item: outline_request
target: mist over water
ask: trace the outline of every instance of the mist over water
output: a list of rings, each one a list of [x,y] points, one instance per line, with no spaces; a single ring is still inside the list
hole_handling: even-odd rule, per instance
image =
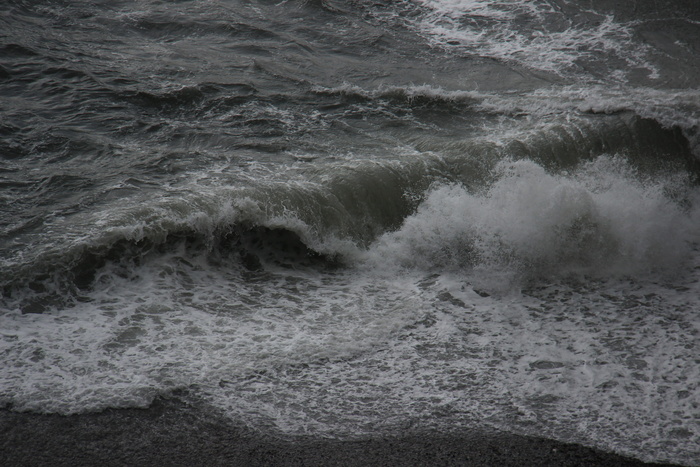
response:
[[[150,405],[157,397],[178,397],[239,424],[276,436],[309,435],[350,439],[399,433],[455,433],[492,429],[583,444],[649,461],[694,465],[700,462],[699,332],[698,158],[700,12],[694,2],[669,1],[636,8],[603,1],[486,2],[482,1],[320,2],[9,2],[0,7],[0,207],[0,402],[10,410],[68,414]]]

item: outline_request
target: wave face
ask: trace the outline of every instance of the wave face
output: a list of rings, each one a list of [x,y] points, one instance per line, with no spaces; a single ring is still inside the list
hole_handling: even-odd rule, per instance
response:
[[[700,194],[698,182],[700,99],[695,51],[700,40],[700,12],[692,2],[664,2],[664,12],[597,0],[583,7],[560,1],[510,2],[455,1],[347,2],[139,2],[117,3],[9,2],[0,7],[0,89],[7,98],[0,111],[0,404],[9,410],[67,414],[150,405],[157,397],[180,397],[208,412],[271,435],[357,438],[405,433],[498,430],[583,444],[649,461],[696,465],[700,460],[698,347]]]
[[[199,244],[206,249],[239,249],[240,254],[249,258],[245,238],[271,231],[285,231],[312,254],[351,264],[368,248],[372,248],[380,236],[383,243],[428,243],[413,248],[433,250],[430,269],[449,269],[457,265],[496,267],[495,261],[515,272],[526,264],[578,269],[587,274],[624,269],[617,256],[635,270],[674,267],[687,253],[684,248],[693,241],[693,183],[697,164],[681,134],[632,115],[621,115],[552,125],[492,141],[485,138],[462,140],[422,136],[414,142],[420,152],[392,159],[335,162],[300,171],[290,167],[284,182],[273,179],[248,183],[245,187],[214,186],[203,191],[189,184],[128,206],[108,206],[98,213],[79,213],[53,228],[67,228],[60,240],[47,245],[32,245],[32,252],[19,250],[7,270],[6,296],[28,296],[28,302],[18,305],[23,311],[39,311],[80,294],[79,289],[89,289],[98,269],[113,261],[136,261],[154,249],[168,249],[174,241]],[[421,261],[410,248],[403,253],[388,250],[377,254],[414,260]],[[610,152],[635,151],[627,155],[609,156]],[[444,238],[430,231],[435,225]],[[660,245],[673,238],[666,250]]]

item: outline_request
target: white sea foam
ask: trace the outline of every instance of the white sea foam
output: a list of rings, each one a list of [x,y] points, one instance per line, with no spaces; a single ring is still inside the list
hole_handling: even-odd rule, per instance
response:
[[[109,264],[98,272],[88,303],[39,315],[12,313],[5,314],[1,346],[6,356],[0,383],[3,401],[11,402],[16,409],[68,413],[98,410],[108,407],[147,406],[156,395],[185,387],[217,388],[222,380],[235,380],[257,371],[325,359],[347,358],[371,350],[414,319],[418,310],[410,297],[403,297],[369,280],[345,284],[331,278],[282,270],[278,273],[261,274],[260,281],[245,281],[235,264],[236,256],[211,260],[206,253],[192,254],[183,243],[179,249],[168,254],[143,259],[140,267],[129,263]]]
[[[471,96],[481,110],[528,118],[534,121],[550,119],[573,113],[598,113],[609,114],[617,112],[632,111],[641,117],[653,119],[666,128],[678,127],[683,131],[695,156],[700,158],[700,137],[698,125],[700,118],[700,94],[697,90],[661,89],[638,87],[589,85],[589,86],[572,85],[542,88],[529,93],[510,93],[506,94],[472,93]]]
[[[13,312],[2,314],[0,399],[20,410],[73,413],[112,407],[146,406],[158,395],[187,387],[194,401],[206,402],[236,422],[279,433],[348,437],[436,428],[446,432],[457,427],[490,427],[595,446],[650,460],[696,464],[698,434],[693,417],[700,405],[696,351],[699,326],[697,251],[690,245],[696,238],[697,214],[693,188],[672,176],[646,180],[621,159],[604,156],[568,174],[550,174],[531,161],[502,162],[492,187],[476,193],[454,185],[436,186],[399,230],[385,235],[363,254],[355,253],[356,265],[331,271],[268,265],[260,271],[242,269],[237,253],[197,248],[184,242],[132,262],[109,263],[98,270],[94,286],[76,306],[36,315]],[[669,286],[659,274],[645,278],[644,271],[665,266],[680,273]],[[501,287],[493,281],[514,280],[510,270],[545,279]],[[256,213],[256,203],[220,209],[222,217]],[[599,279],[566,281],[563,275],[580,270]],[[686,198],[687,206],[680,208],[670,193]],[[276,221],[288,227],[299,221],[281,217]],[[630,273],[629,278],[615,279],[616,269]],[[191,212],[184,208],[178,211],[190,223]]]
[[[682,176],[670,176],[666,179],[640,180],[628,163],[618,158],[602,156],[571,174],[557,175],[548,173],[533,161],[501,162],[496,169],[498,181],[485,191],[473,193],[459,185],[443,185],[432,190],[415,214],[409,217],[399,230],[384,235],[368,253],[370,263],[431,270],[457,269],[472,272],[482,277],[494,274],[500,282],[504,273],[527,278],[561,276],[572,274],[602,275],[646,272],[661,269],[671,270],[686,259],[697,236],[695,227],[700,217],[697,204],[687,209],[678,205],[668,194],[686,190],[685,196],[698,197]]]
[[[386,124],[376,163],[389,170],[372,172],[368,154],[349,146],[345,165],[316,172],[302,162],[292,171],[275,159],[246,169],[237,158],[244,149],[216,148],[206,157],[176,155],[182,164],[174,174],[166,167],[149,182],[159,187],[82,206],[78,214],[59,211],[23,240],[11,262],[39,270],[65,266],[88,249],[106,253],[120,241],[137,250],[136,258],[109,254],[105,265],[94,264],[94,283],[67,306],[49,303],[43,314],[23,314],[13,308],[0,310],[0,405],[41,412],[76,413],[112,407],[146,406],[158,395],[186,387],[193,403],[205,402],[237,423],[246,423],[264,432],[326,436],[380,436],[435,429],[439,432],[486,427],[589,445],[649,460],[700,465],[700,366],[697,353],[700,330],[700,257],[697,246],[698,192],[681,175],[643,177],[621,159],[606,155],[567,173],[551,173],[530,161],[505,161],[496,167],[493,185],[478,191],[446,182],[414,197],[423,202],[404,223],[363,250],[335,234],[336,219],[363,227],[367,218],[345,212],[334,183],[343,184],[345,198],[365,207],[390,185],[383,174],[408,170],[393,142],[409,134]],[[427,14],[408,18],[444,47],[567,75],[590,59],[604,58],[601,69],[649,68],[627,25],[592,12],[593,24],[570,23],[543,1],[424,0]],[[450,114],[473,120],[492,147],[503,147],[532,130],[560,123],[582,112],[630,111],[690,130],[697,125],[698,93],[582,85],[498,94],[445,89],[435,86],[388,86],[370,91],[348,84],[330,91],[400,104],[429,100],[468,103]],[[240,223],[295,232],[311,249],[355,260],[342,266],[268,263],[246,270],[234,245],[226,245],[228,229]],[[320,113],[294,114],[276,106],[232,105],[206,116],[225,124],[260,118],[287,132],[349,123]],[[459,156],[464,143],[479,145],[457,125],[449,129],[419,135],[453,145],[454,151],[406,149],[427,164]],[[162,83],[163,72],[126,82],[167,94],[196,79],[180,53],[165,65],[186,82]],[[243,78],[261,83],[260,102],[275,94],[273,74],[258,81],[244,55]],[[169,10],[155,3],[132,19],[116,11],[117,19],[128,25]],[[125,127],[124,153],[144,154],[133,128]],[[188,140],[155,134],[171,149]],[[123,62],[135,58],[111,48],[104,53]],[[165,51],[168,42],[158,39],[147,57]],[[150,112],[145,118],[180,125],[179,121]],[[377,176],[361,187],[366,168]],[[328,210],[318,209],[312,200],[330,201]],[[325,232],[316,221],[333,216]],[[347,141],[360,146],[362,137],[353,133]],[[319,72],[321,83],[339,74]],[[299,147],[293,134],[284,145]],[[487,123],[494,115],[506,124]],[[431,168],[414,173],[432,177]],[[253,4],[256,19],[266,18]],[[677,273],[672,281],[659,272]],[[33,296],[36,283],[23,290]],[[65,11],[50,10],[65,19]]]
[[[534,69],[566,75],[580,66],[583,61],[600,59],[617,60],[625,64],[625,68],[645,68],[653,79],[659,72],[645,59],[646,49],[643,45],[634,42],[632,30],[629,25],[618,22],[611,16],[597,14],[590,11],[585,12],[588,19],[578,24],[560,13],[556,6],[546,1],[521,1],[515,2],[472,0],[419,0],[419,4],[426,8],[428,12],[417,20],[417,26],[441,45],[461,49],[471,54],[499,59],[520,64]],[[625,78],[622,68],[615,67],[620,78]]]
[[[470,94],[471,98],[478,102],[478,107],[485,111],[516,115],[529,115],[537,119],[557,117],[571,112],[608,114],[625,111],[631,111],[642,117],[654,119],[666,127],[670,128],[676,126],[689,131],[696,129],[700,115],[700,92],[693,90],[660,89],[617,86],[583,86],[573,85],[543,88],[527,93],[518,93],[498,94],[474,92]]]
[[[314,87],[314,93],[348,95],[378,100],[400,97],[408,101],[424,98],[457,103],[486,115],[497,115],[513,117],[513,121],[508,121],[496,131],[489,127],[489,135],[501,135],[500,140],[504,140],[503,132],[516,133],[522,137],[522,130],[533,132],[533,127],[526,125],[519,127],[515,121],[532,122],[539,126],[591,113],[610,114],[621,112],[632,112],[643,118],[653,119],[666,128],[678,127],[682,129],[695,155],[700,158],[700,136],[698,126],[700,119],[700,91],[684,89],[657,89],[646,87],[632,87],[624,85],[570,85],[545,87],[526,92],[518,91],[494,93],[472,89],[448,89],[427,84],[404,86],[380,86],[371,90],[347,83],[336,87]]]

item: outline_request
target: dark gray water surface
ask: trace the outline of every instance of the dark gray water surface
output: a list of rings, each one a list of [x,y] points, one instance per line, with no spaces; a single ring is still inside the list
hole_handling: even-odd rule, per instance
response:
[[[151,1],[122,2],[5,1],[0,7],[0,399],[11,410],[68,414],[145,406],[174,392],[237,424],[270,434],[353,438],[429,431],[447,434],[482,428],[573,442],[645,460],[693,465],[700,462],[699,267],[698,122],[700,118],[700,7],[693,1],[586,2],[548,1]]]

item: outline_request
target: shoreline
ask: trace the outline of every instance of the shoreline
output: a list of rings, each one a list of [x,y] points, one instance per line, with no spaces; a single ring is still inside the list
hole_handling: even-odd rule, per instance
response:
[[[19,413],[4,409],[0,410],[0,465],[15,466],[149,466],[153,465],[182,466],[432,466],[656,466],[672,464],[652,464],[579,445],[503,433],[478,432],[457,436],[434,434],[383,437],[349,441],[313,438],[275,439],[235,426],[221,418],[213,417],[176,399],[158,399],[147,409],[108,409],[103,412],[68,416],[51,414]]]

